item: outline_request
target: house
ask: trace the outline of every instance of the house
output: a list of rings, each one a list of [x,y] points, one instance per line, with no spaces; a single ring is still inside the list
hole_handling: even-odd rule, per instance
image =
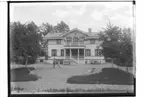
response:
[[[46,46],[45,51],[51,59],[55,58],[55,59],[63,61],[65,64],[66,60],[70,60],[78,64],[82,63],[82,64],[86,63],[97,62],[101,62],[101,63],[105,62],[104,59],[104,58],[101,53],[102,48],[100,46],[102,42],[98,40],[98,38],[96,34],[91,31],[91,28],[88,29],[88,32],[85,32],[79,29],[75,28],[65,33],[49,33],[45,36],[44,37],[45,40],[47,40],[47,42]]]

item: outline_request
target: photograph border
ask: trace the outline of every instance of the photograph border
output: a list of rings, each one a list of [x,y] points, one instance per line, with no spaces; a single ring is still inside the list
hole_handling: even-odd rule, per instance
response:
[[[135,4],[136,6],[136,2],[133,0],[134,1],[130,0],[129,1],[125,0],[125,1],[120,0],[122,1],[116,0],[118,1],[112,0],[113,1],[108,0],[106,1],[107,0],[99,1],[93,1],[89,0],[91,1],[7,1],[8,9],[7,8],[8,16],[7,18],[8,22],[7,27],[8,25],[7,31],[8,31],[7,33],[8,41],[7,45],[8,49],[7,48],[8,56],[8,70],[7,68],[8,72],[8,97],[24,97],[35,96],[33,97],[38,96],[44,97],[51,96],[108,96],[106,97],[111,96],[115,96],[120,97],[118,96],[124,97],[122,96],[127,97],[125,96],[131,97],[135,97],[136,93],[136,78],[134,78],[134,93],[103,93],[105,94],[101,93],[81,93],[73,94],[75,93],[71,94],[72,93],[64,94],[11,94],[11,90],[10,79],[11,81],[10,76],[11,74],[10,73],[11,69],[10,71],[10,32],[9,34],[10,26],[10,4],[15,3],[53,3],[57,2],[55,3],[62,2],[77,2],[75,3],[80,2],[132,2],[134,6]],[[136,26],[133,26],[133,32],[135,34],[135,29],[134,27]],[[135,20],[134,22],[133,20],[133,25],[134,25]],[[135,36],[132,38],[136,38]],[[134,51],[133,54],[135,53]],[[136,55],[135,58],[136,60]],[[136,63],[135,66],[136,68]]]

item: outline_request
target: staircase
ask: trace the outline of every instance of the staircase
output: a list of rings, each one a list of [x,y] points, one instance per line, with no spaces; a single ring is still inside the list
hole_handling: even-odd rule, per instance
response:
[[[64,65],[77,64],[85,64],[85,63],[84,59],[80,59],[79,61],[75,59],[64,59],[63,62]]]
[[[77,64],[78,64],[78,62],[72,59],[64,59],[63,62],[64,65]]]

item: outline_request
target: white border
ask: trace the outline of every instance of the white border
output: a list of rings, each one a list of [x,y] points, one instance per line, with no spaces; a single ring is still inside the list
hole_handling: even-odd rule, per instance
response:
[[[144,10],[145,8],[145,1],[143,0],[137,0],[136,5],[136,63],[137,61],[136,67],[137,65],[136,72],[136,89],[136,93],[137,97],[145,97],[144,89],[145,87],[145,75],[144,77],[145,71],[145,56],[144,58],[145,52],[145,22],[144,24],[145,16]],[[7,87],[7,2],[0,2],[0,97],[8,97],[7,92],[8,94]],[[4,1],[6,0],[2,0]]]

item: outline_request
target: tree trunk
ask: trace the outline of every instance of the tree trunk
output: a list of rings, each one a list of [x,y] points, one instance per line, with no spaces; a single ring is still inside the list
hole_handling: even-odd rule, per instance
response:
[[[26,58],[25,66],[31,74],[31,70],[28,68],[27,64],[28,62],[28,58]]]
[[[128,61],[125,65],[126,66],[126,70],[128,73]]]
[[[26,59],[25,66],[26,67],[27,67],[28,59]]]
[[[113,67],[113,59],[111,60],[112,62],[111,61],[112,64],[112,69]]]

